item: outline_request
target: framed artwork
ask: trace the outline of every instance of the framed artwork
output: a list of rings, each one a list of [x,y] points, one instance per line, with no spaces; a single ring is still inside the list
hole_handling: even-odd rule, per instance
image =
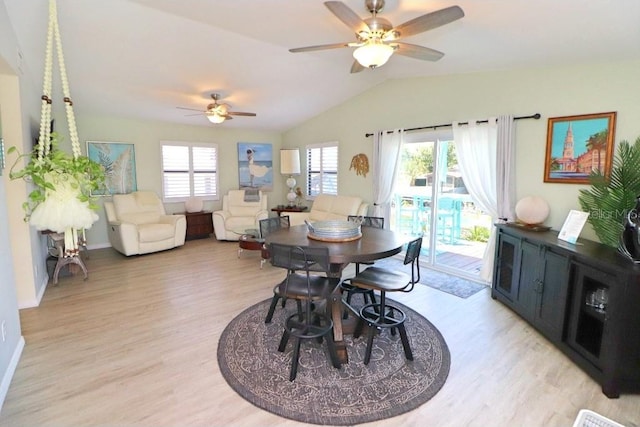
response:
[[[599,170],[608,178],[611,170],[614,142],[614,136],[616,117],[616,112],[601,113],[549,118],[548,123],[544,178],[544,182],[588,184],[590,172]]]
[[[105,142],[87,141],[87,157],[105,167],[105,189],[99,190],[92,195],[100,195],[126,194],[137,190],[135,154],[134,144],[115,142]]]
[[[272,144],[268,143],[249,143],[241,142],[237,144],[238,146],[238,159],[239,189],[257,189],[263,191],[271,191],[273,187],[273,169]]]

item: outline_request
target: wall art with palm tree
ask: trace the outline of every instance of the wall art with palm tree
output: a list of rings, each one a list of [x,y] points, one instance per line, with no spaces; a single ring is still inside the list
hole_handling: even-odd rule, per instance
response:
[[[593,172],[598,171],[608,178],[610,173],[614,143],[616,112],[601,113],[549,118],[548,123],[544,182],[589,184],[589,175]]]

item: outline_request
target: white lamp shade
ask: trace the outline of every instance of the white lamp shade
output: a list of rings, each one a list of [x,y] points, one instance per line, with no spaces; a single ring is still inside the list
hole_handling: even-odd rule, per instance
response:
[[[353,53],[353,57],[364,67],[373,68],[378,67],[386,63],[394,51],[393,47],[382,43],[369,43],[356,49]]]
[[[198,197],[189,197],[185,202],[185,209],[187,213],[201,212],[203,209],[203,202],[202,198]]]
[[[300,156],[299,149],[280,149],[280,168],[281,174],[286,175],[298,175],[301,173],[300,164]]]

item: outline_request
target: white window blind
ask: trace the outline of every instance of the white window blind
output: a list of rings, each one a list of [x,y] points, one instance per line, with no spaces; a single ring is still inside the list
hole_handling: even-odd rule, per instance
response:
[[[306,150],[307,158],[307,169],[306,173],[307,183],[307,196],[314,197],[319,194],[330,194],[337,195],[338,187],[338,142],[327,143],[307,146]]]
[[[178,142],[162,142],[163,197],[165,201],[183,201],[192,196],[196,196],[211,200],[218,200],[217,158],[218,148],[216,144],[209,144]]]

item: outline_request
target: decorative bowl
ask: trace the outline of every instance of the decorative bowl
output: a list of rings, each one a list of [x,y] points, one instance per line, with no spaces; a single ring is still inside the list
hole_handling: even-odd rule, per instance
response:
[[[326,221],[317,221],[312,223],[306,222],[309,231],[308,236],[313,239],[327,241],[349,241],[359,239],[361,236],[361,228],[360,224],[344,220],[330,220]]]

